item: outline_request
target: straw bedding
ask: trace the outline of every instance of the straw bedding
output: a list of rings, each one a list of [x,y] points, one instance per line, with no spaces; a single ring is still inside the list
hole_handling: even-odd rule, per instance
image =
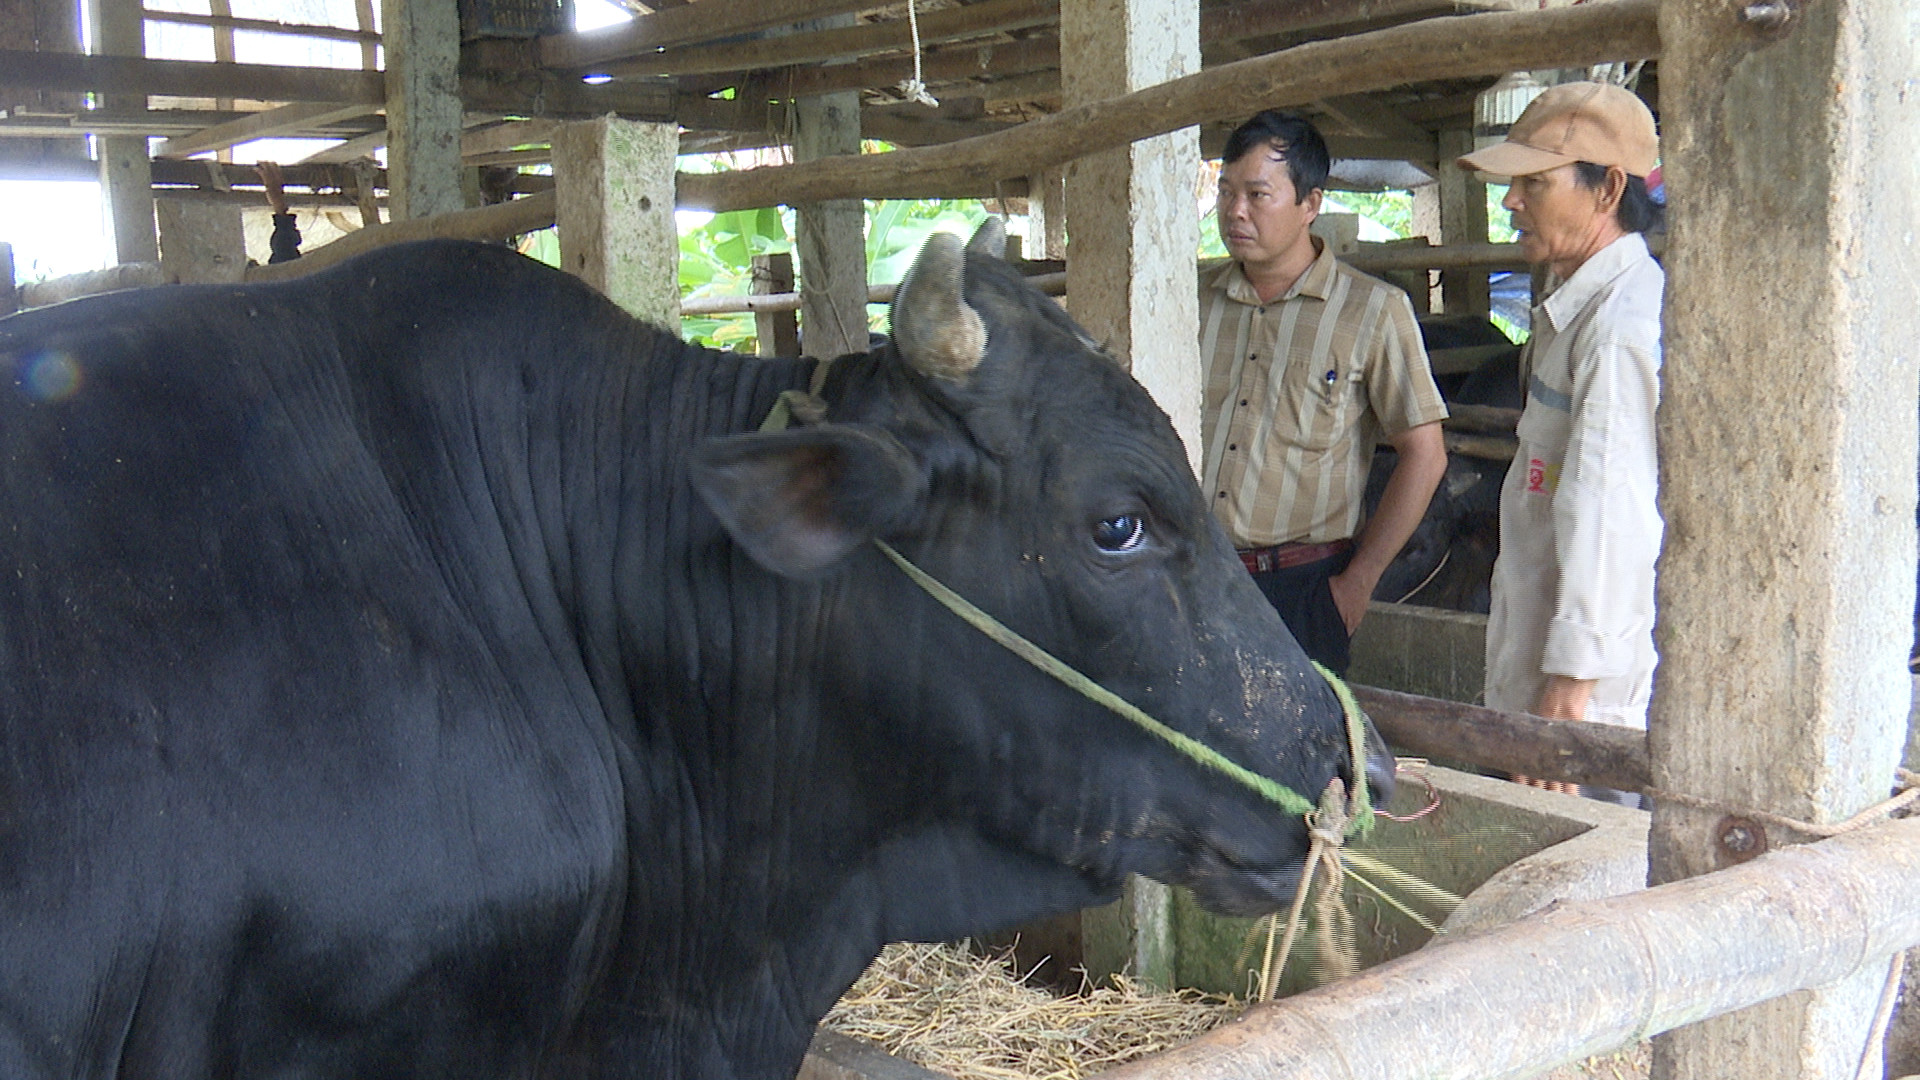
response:
[[[1173,1048],[1239,1014],[1245,1003],[1188,990],[1168,993],[1146,991],[1121,975],[1112,987],[1083,987],[1081,993],[1059,997],[1024,982],[1005,956],[980,956],[955,945],[897,944],[888,946],[828,1015],[824,1027],[878,1044],[897,1056],[962,1080],[1076,1080],[1133,1059]]]
[[[890,1053],[962,1080],[1078,1080],[1133,1059],[1171,1049],[1240,1014],[1246,1003],[1187,990],[1170,993],[1147,991],[1121,975],[1112,987],[1082,987],[1078,994],[1061,997],[1025,983],[1007,955],[980,956],[960,946],[941,944],[889,945],[822,1022],[824,1027],[880,1045]],[[1646,1043],[1552,1071],[1540,1080],[1643,1080],[1648,1074],[1648,1048]]]

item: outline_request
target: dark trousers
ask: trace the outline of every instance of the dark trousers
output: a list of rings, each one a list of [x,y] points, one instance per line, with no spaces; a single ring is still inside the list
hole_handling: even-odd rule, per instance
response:
[[[1339,675],[1344,676],[1350,663],[1350,639],[1343,619],[1331,595],[1328,580],[1345,569],[1353,556],[1350,550],[1321,560],[1269,572],[1253,572],[1251,576],[1308,656]]]

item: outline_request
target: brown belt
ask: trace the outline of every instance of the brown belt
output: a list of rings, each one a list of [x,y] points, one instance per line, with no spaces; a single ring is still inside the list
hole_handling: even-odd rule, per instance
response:
[[[1345,553],[1353,546],[1350,538],[1314,544],[1290,543],[1267,547],[1239,550],[1238,554],[1249,573],[1265,573],[1293,567],[1329,558]]]

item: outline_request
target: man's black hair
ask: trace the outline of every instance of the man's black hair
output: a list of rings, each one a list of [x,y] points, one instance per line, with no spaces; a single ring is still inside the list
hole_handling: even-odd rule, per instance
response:
[[[1297,113],[1267,109],[1255,115],[1235,128],[1228,138],[1223,154],[1223,163],[1231,164],[1252,151],[1276,143],[1282,146],[1297,203],[1303,202],[1311,191],[1324,187],[1330,170],[1330,156],[1322,135],[1312,123]]]
[[[1663,228],[1665,207],[1653,199],[1647,186],[1645,178],[1628,174],[1625,189],[1616,208],[1616,218],[1622,228],[1630,232],[1645,233]],[[1606,166],[1579,160],[1575,165],[1576,178],[1583,188],[1599,190],[1603,187],[1608,170]]]

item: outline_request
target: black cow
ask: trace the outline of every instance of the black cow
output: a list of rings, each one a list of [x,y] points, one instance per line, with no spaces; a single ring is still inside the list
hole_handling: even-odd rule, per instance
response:
[[[710,353],[629,318],[580,282],[500,249],[442,241],[389,249],[288,284],[153,290],[93,298],[0,323],[0,836],[0,1077],[790,1077],[818,1019],[886,940],[952,937],[1108,900],[1128,871],[1186,884],[1222,912],[1271,911],[1294,881],[1306,841],[1301,823],[1040,673],[939,606],[868,542],[880,536],[939,579],[1165,723],[1312,797],[1347,758],[1339,709],[1214,527],[1170,424],[1139,387],[1002,262],[946,238],[929,244],[895,308],[896,345],[832,364],[825,421],[756,434],[780,392],[807,386],[813,364]]]

